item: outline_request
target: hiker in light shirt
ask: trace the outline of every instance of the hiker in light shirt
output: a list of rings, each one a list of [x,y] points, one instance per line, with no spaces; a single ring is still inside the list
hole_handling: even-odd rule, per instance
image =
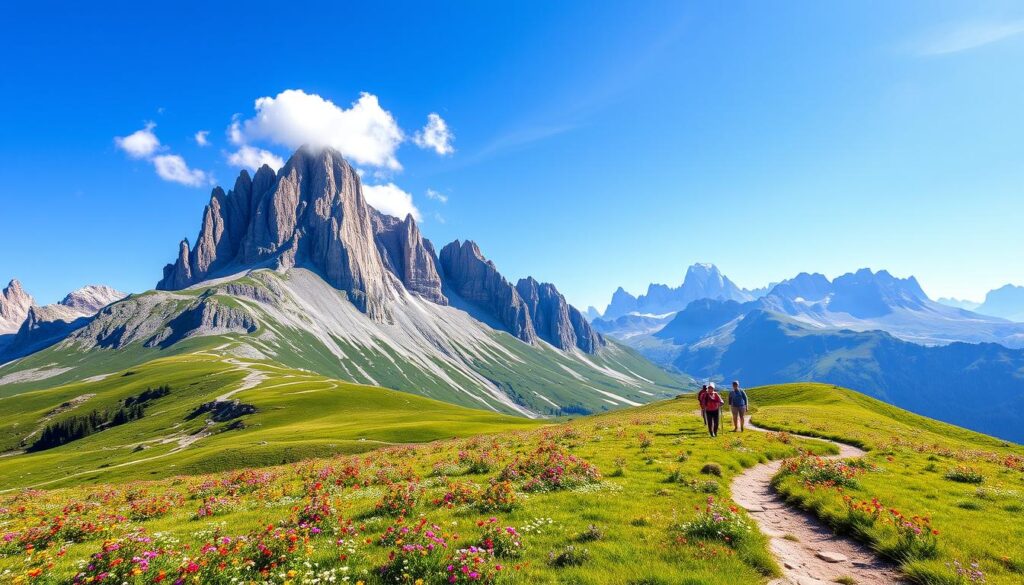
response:
[[[748,404],[748,398],[746,392],[741,389],[738,381],[732,381],[732,389],[729,394],[728,398],[734,426],[733,432],[741,432],[745,431],[745,420]]]

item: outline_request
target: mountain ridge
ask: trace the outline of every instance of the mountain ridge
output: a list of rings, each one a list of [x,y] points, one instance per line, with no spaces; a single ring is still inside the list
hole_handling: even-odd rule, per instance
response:
[[[300,148],[277,174],[263,166],[252,179],[243,170],[230,191],[215,187],[204,210],[195,246],[182,239],[175,262],[166,265],[156,288],[118,301],[77,325],[49,348],[0,367],[0,392],[18,392],[105,374],[115,365],[126,368],[160,356],[199,351],[214,352],[228,359],[266,359],[350,381],[403,390],[464,405],[527,416],[587,412],[638,404],[675,393],[692,383],[686,378],[662,371],[628,347],[606,341],[552,284],[526,277],[513,284],[504,277],[473,241],[454,241],[437,252],[411,216],[401,219],[381,214],[366,203],[358,174],[335,150]]]
[[[656,315],[671,313],[681,310],[694,300],[708,298],[743,301],[754,300],[754,295],[740,288],[723,274],[713,263],[697,263],[688,267],[682,283],[677,287],[653,283],[649,285],[646,293],[635,297],[620,286],[614,293],[601,318],[607,321],[629,314]]]

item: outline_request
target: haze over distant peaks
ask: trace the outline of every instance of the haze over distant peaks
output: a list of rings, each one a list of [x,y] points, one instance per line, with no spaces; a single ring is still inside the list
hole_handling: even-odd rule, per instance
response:
[[[714,264],[700,263],[688,267],[682,285],[673,288],[662,284],[650,284],[646,293],[635,297],[620,287],[613,294],[611,301],[602,316],[603,320],[612,320],[627,314],[652,315],[661,315],[682,310],[692,301],[706,298],[746,302],[755,298],[754,294],[739,287],[721,273]]]
[[[984,302],[975,309],[978,313],[1000,317],[1013,321],[1024,322],[1024,286],[1018,286],[1007,284],[988,293]]]

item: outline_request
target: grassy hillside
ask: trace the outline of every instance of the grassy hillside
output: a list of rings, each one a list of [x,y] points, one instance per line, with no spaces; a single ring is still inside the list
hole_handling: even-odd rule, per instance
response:
[[[265,363],[201,352],[158,359],[108,377],[0,398],[0,477],[4,477],[0,490],[18,487],[161,477],[290,462],[316,456],[362,452],[384,445],[410,443],[536,426],[538,422],[448,404],[402,392],[342,382],[307,372]],[[47,425],[92,412],[116,410],[125,399],[162,385],[170,387],[170,395],[151,401],[142,419],[109,428],[59,447],[32,453],[22,453]],[[255,413],[210,424],[208,415],[191,416],[199,406],[222,396],[255,407]]]
[[[910,413],[855,392],[819,384],[792,384],[754,389],[749,394],[757,408],[752,420],[763,427],[831,438],[867,448],[868,469],[853,471],[852,483],[840,485],[806,481],[807,473],[784,473],[776,479],[777,485],[789,498],[828,520],[836,529],[856,535],[903,565],[904,571],[918,583],[982,583],[1024,583],[1024,449],[1016,445]],[[932,539],[907,538],[916,528],[939,531]]]
[[[360,392],[370,397],[330,420],[353,427],[347,434],[326,423],[323,403],[304,410],[291,433],[284,425],[262,439],[277,442],[319,441],[324,432],[338,437],[365,434],[381,440],[429,439],[439,425],[449,433],[505,429],[498,434],[402,446],[251,471],[181,476],[161,481],[124,481],[126,467],[99,477],[87,474],[63,480],[64,488],[9,492],[0,499],[0,581],[35,575],[34,582],[69,582],[92,554],[94,570],[80,580],[107,570],[107,580],[150,583],[162,573],[167,581],[226,582],[235,577],[276,583],[351,582],[381,583],[448,582],[462,555],[481,557],[466,574],[456,569],[456,582],[468,582],[475,571],[483,582],[524,583],[752,583],[778,572],[763,540],[744,513],[729,511],[726,494],[731,476],[760,461],[797,454],[799,447],[831,452],[828,446],[755,433],[711,440],[701,430],[691,397],[544,427],[518,419],[481,414],[368,387],[337,390],[354,400]],[[242,439],[253,425],[228,441],[231,432],[212,438],[226,441],[184,462],[171,456],[131,467],[164,475],[169,461],[195,466],[225,446],[251,443]],[[275,416],[284,390],[279,379],[276,388],[237,394]],[[728,521],[718,525],[706,511],[710,499]],[[380,396],[410,401],[412,409],[377,401]],[[493,552],[456,552],[488,541]],[[336,391],[301,385],[314,396]],[[438,413],[464,417],[438,424]],[[23,480],[14,465],[2,473]],[[407,563],[397,571],[392,558]],[[210,374],[239,377],[237,371]],[[67,452],[76,466],[80,454]],[[248,456],[233,461],[262,462]],[[731,541],[716,534],[724,528]]]
[[[986,583],[1019,583],[1024,572],[1021,526],[1024,449],[914,415],[847,390],[809,383],[752,389],[755,421],[764,426],[837,438],[866,446],[868,465],[817,466],[806,453],[835,453],[834,446],[781,433],[727,433],[714,440],[703,433],[692,396],[549,425],[464,409],[405,394],[346,384],[264,364],[242,368],[213,361],[193,390],[175,390],[149,407],[144,418],[48,452],[0,458],[4,488],[57,479],[45,489],[10,489],[0,497],[0,582],[69,583],[99,576],[117,583],[187,582],[354,583],[538,583],[725,584],[766,582],[779,573],[764,540],[744,511],[730,509],[729,481],[745,468],[771,458],[789,457],[776,483],[788,496],[903,562],[907,574],[917,583],[969,583],[983,574]],[[179,451],[133,450],[129,427],[151,425],[165,435],[198,402],[236,387],[255,370],[266,376],[253,387],[230,396],[258,407],[244,428],[210,435]],[[165,380],[186,365],[169,360],[137,369],[131,388],[104,379],[111,387],[90,400],[118,400]],[[929,532],[901,539],[890,507],[914,526],[927,516]],[[845,503],[845,495],[856,505],[877,498],[882,507],[878,519]],[[37,405],[34,414],[20,411],[3,420],[24,425],[46,407]],[[278,458],[328,453],[339,454],[278,466]],[[966,465],[982,476],[980,485],[952,480],[974,477]],[[110,458],[111,467],[99,467],[94,457]],[[82,389],[61,388],[65,399]],[[210,474],[194,474],[203,469],[232,469]],[[100,470],[70,475],[79,467]],[[17,399],[40,400],[32,392]]]

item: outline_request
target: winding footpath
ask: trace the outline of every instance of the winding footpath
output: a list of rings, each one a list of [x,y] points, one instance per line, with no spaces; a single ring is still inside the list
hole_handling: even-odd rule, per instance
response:
[[[732,500],[745,509],[756,522],[762,533],[769,537],[771,550],[783,568],[783,577],[773,581],[768,585],[825,585],[845,576],[859,585],[886,585],[904,583],[894,566],[880,559],[866,546],[848,537],[835,535],[832,530],[812,514],[786,504],[783,498],[770,485],[771,480],[781,466],[782,461],[773,461],[749,468],[733,480],[731,486]],[[814,437],[794,436],[828,442],[839,448],[840,453],[827,459],[843,459],[863,456],[866,452],[853,446]],[[763,432],[767,430],[752,425],[748,416],[747,429]]]

